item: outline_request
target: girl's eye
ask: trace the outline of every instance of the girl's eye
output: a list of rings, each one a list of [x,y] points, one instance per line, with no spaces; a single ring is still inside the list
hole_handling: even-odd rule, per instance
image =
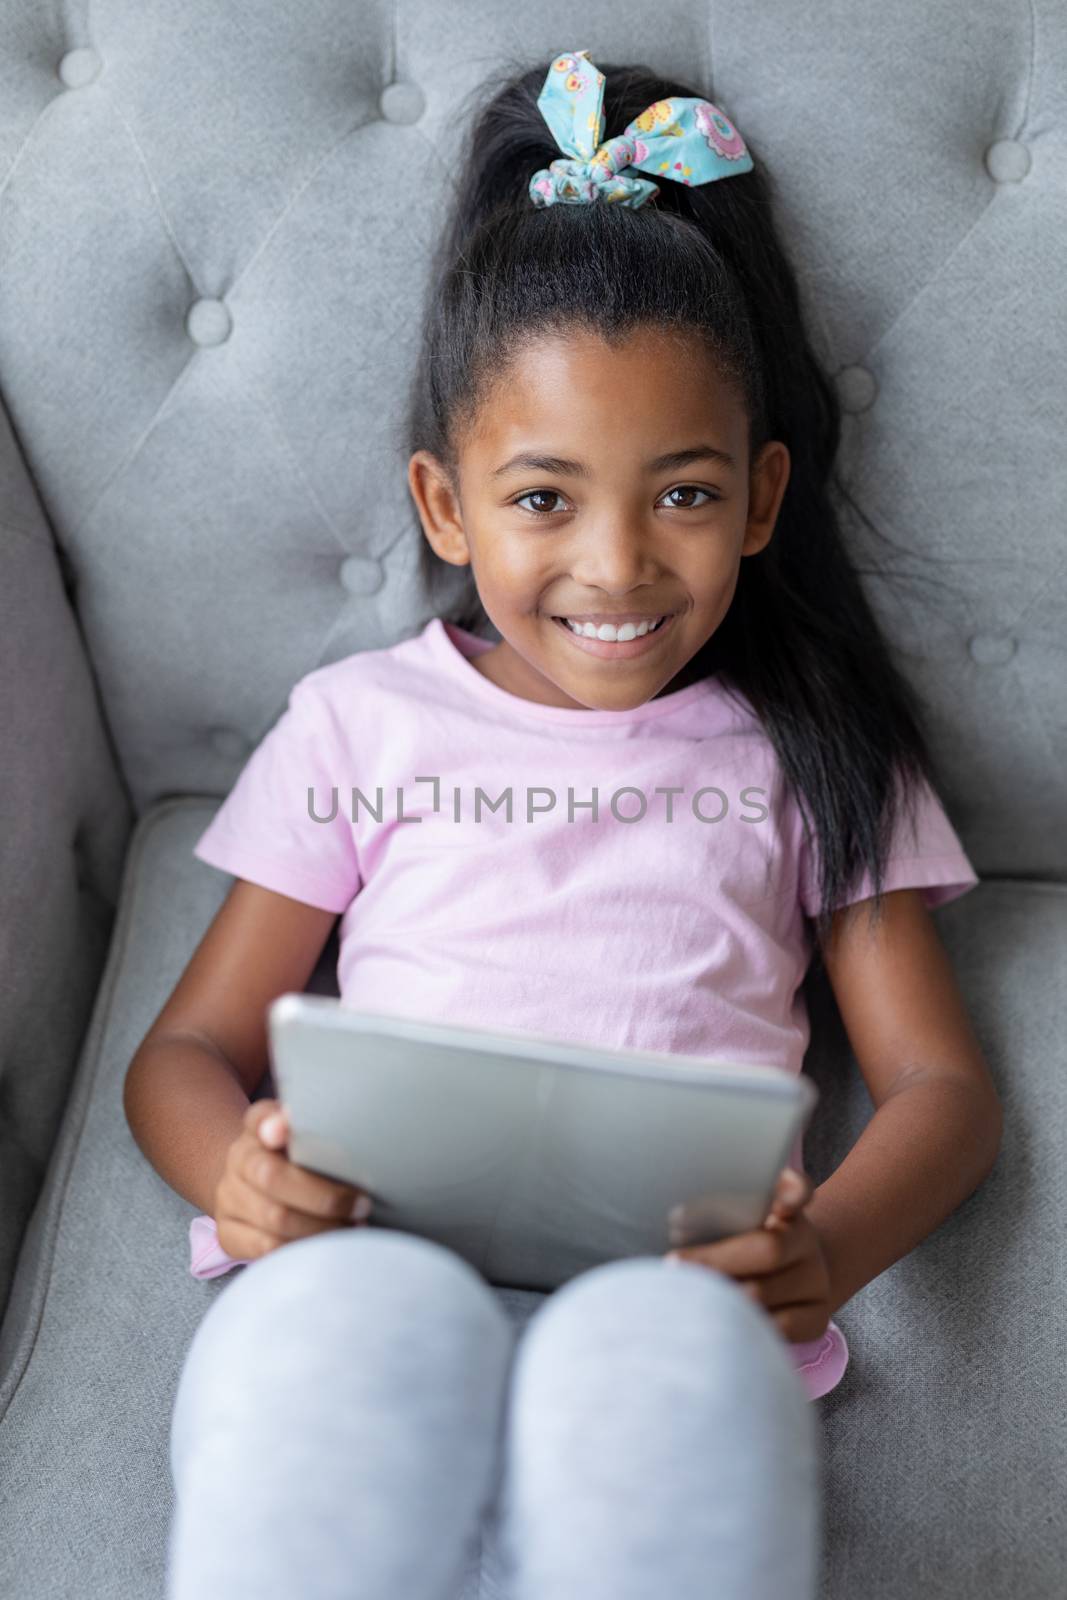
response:
[[[718,502],[723,496],[694,485],[678,486],[667,492],[669,496],[681,493],[703,495],[706,499],[701,503],[692,503],[685,505],[674,504],[669,508],[682,510],[695,509],[702,509],[704,504]],[[561,499],[558,491],[544,490],[528,492],[515,500],[513,504],[521,506],[524,500],[548,499]],[[530,510],[530,514],[536,516],[550,515],[557,508],[543,507]]]
[[[722,497],[714,492],[705,490],[696,485],[682,485],[674,488],[668,492],[668,496],[678,494],[696,494],[705,496],[705,501],[700,505],[693,504],[683,505],[674,504],[673,509],[702,509],[704,504],[718,502]]]
[[[542,490],[528,492],[511,503],[521,506],[523,500],[532,500],[538,498],[557,499],[561,498],[557,491]],[[542,508],[529,512],[533,515],[540,516],[550,514],[552,508],[547,508]]]

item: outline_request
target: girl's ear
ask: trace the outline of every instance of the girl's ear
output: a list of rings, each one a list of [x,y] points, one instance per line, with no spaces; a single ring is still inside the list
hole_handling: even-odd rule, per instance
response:
[[[428,451],[418,450],[410,457],[408,472],[409,486],[426,538],[438,556],[450,564],[465,565],[470,563],[470,552],[463,526],[458,498],[447,471],[438,458]]]
[[[759,452],[750,471],[749,500],[749,512],[741,551],[741,555],[751,555],[763,550],[771,539],[790,474],[791,460],[788,448],[782,441],[773,440],[767,442]]]

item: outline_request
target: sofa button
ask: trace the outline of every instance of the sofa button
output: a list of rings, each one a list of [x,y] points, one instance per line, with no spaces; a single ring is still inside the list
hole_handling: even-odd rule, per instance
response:
[[[1031,167],[1031,156],[1028,148],[1023,142],[1008,139],[996,141],[989,146],[985,154],[985,164],[990,177],[998,183],[1017,182],[1026,177]]]
[[[983,665],[1001,665],[1010,661],[1016,652],[1017,642],[1014,638],[1005,634],[981,633],[973,636],[968,643],[969,652],[974,661]]]
[[[223,300],[212,298],[202,298],[192,304],[186,316],[186,330],[189,337],[195,344],[205,347],[220,345],[230,336],[233,324],[230,312]]]
[[[378,558],[350,555],[342,561],[339,571],[339,578],[342,586],[353,595],[371,595],[379,590],[384,579],[384,570],[382,562]]]
[[[853,413],[862,412],[871,406],[877,394],[877,385],[873,374],[867,369],[857,364],[843,368],[837,375],[836,381],[840,402],[844,410]]]
[[[248,741],[237,729],[221,727],[213,730],[210,737],[211,744],[216,753],[228,759],[235,759],[240,757],[248,751]]]
[[[61,59],[57,67],[58,76],[67,88],[74,89],[86,86],[95,80],[102,70],[103,63],[97,51],[92,48],[87,47],[70,50]]]
[[[426,104],[425,96],[416,83],[400,81],[389,84],[382,90],[379,100],[379,109],[381,117],[390,122],[403,124],[417,122],[424,112]]]

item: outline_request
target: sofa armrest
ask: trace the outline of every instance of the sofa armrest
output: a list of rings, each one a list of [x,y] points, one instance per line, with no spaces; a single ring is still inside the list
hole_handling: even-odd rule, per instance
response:
[[[0,403],[0,682],[2,686],[0,821],[0,1102],[0,1312],[6,1306],[20,1243],[41,1189],[107,951],[133,812],[101,717],[94,679],[64,583],[60,556],[6,411]]]

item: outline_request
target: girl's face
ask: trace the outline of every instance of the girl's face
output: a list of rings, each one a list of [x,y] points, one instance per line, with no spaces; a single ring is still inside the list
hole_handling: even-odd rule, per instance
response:
[[[741,558],[764,549],[771,537],[790,469],[786,445],[770,441],[750,465],[747,450],[747,418],[734,390],[717,376],[701,349],[680,335],[644,328],[613,348],[588,331],[533,340],[500,377],[459,449],[457,495],[435,456],[417,451],[409,462],[409,482],[426,536],[438,556],[454,565],[470,564],[481,602],[503,641],[472,660],[477,669],[511,693],[547,705],[624,711],[687,684],[686,666],[723,620],[735,591]],[[663,617],[655,631],[622,643],[577,636],[562,619],[633,625]]]

